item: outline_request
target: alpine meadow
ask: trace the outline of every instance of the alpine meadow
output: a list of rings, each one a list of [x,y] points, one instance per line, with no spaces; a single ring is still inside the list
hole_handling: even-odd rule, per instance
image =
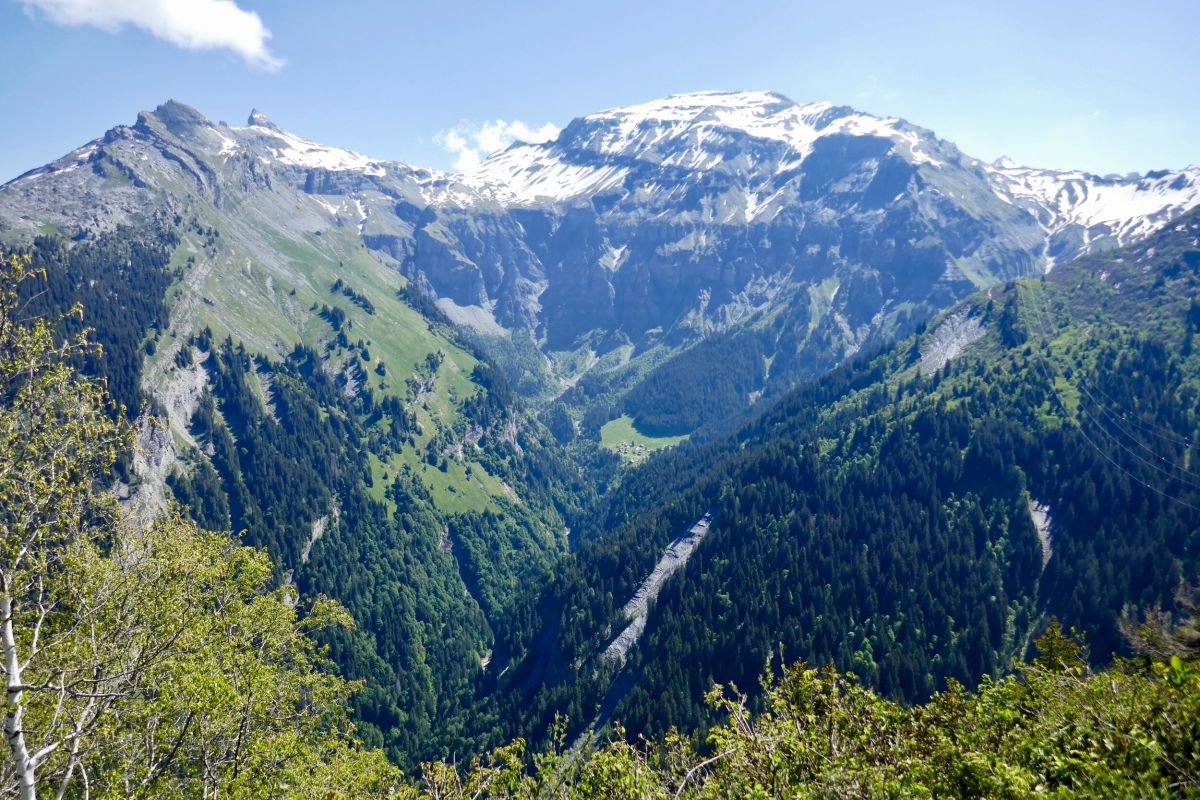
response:
[[[1060,8],[912,9],[911,30],[896,30],[897,8],[799,12],[758,0],[721,24],[705,4],[612,10],[612,20],[564,8],[474,9],[454,36],[441,9],[392,9],[371,1],[347,15],[306,2],[17,0],[0,7],[0,40],[24,66],[4,79],[8,160],[75,148],[0,185],[0,666],[5,685],[0,797],[647,800],[718,798],[1200,798],[1200,157],[1195,145],[1195,60],[1180,37],[1200,19],[1180,5],[1155,46],[1142,22],[1167,12],[1101,3],[1082,20]],[[1092,164],[1194,159],[1145,172],[1036,167],[986,150],[1008,136],[1017,154],[1062,144]],[[768,79],[801,96],[825,85],[863,107],[923,109],[960,144],[899,116],[774,91],[670,89]],[[440,166],[418,166],[316,141],[325,131],[365,143],[406,142]],[[256,109],[238,126],[205,115],[251,96],[301,124],[285,126]],[[1127,75],[1109,74],[1080,42],[1120,53]],[[1012,105],[1011,123],[998,124],[973,94]],[[672,40],[645,37],[673,9]],[[1072,47],[1097,73],[1064,67]],[[796,41],[792,64],[766,42]],[[1177,98],[1146,88],[1151,68]],[[984,66],[986,44],[1012,64]],[[403,29],[406,51],[380,45]]]

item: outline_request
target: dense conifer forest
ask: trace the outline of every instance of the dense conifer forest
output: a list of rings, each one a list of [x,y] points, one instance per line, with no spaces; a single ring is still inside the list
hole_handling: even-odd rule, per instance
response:
[[[5,494],[6,536],[26,536],[42,561],[30,568],[7,543],[5,569],[41,569],[47,580],[7,594],[26,614],[10,648],[29,647],[43,683],[21,682],[28,734],[90,744],[8,756],[6,785],[46,779],[80,797],[82,775],[115,796],[160,796],[165,787],[221,786],[228,796],[261,796],[266,787],[424,797],[680,797],[904,794],[978,796],[1197,793],[1194,601],[1185,588],[1200,568],[1200,474],[1192,467],[1200,401],[1198,213],[1193,213],[1145,243],[1059,267],[1049,278],[1014,282],[971,298],[898,343],[867,353],[730,423],[762,357],[740,337],[688,351],[700,374],[726,368],[737,390],[686,409],[671,407],[692,368],[668,361],[627,402],[649,427],[683,413],[698,427],[688,442],[619,472],[569,420],[538,425],[481,350],[457,422],[428,435],[409,409],[445,358],[431,352],[398,399],[304,344],[273,360],[204,329],[176,352],[174,368],[208,376],[187,432],[199,449],[167,476],[175,507],[143,540],[105,487],[129,479],[133,410],[146,408],[141,365],[166,321],[173,241],[169,228],[64,243],[46,237],[6,263],[4,418],[14,472]],[[197,599],[178,636],[197,645],[175,651],[168,620],[145,614],[96,633],[113,652],[168,634],[161,658],[136,663],[137,685],[114,673],[100,711],[78,685],[60,684],[92,640],[38,650],[39,625],[82,636],[73,616],[183,593]],[[672,540],[706,514],[713,520],[707,537],[656,597],[639,644],[619,663],[601,654],[628,621],[622,609]],[[430,481],[468,441],[478,449],[476,464],[522,495],[492,508],[451,512],[434,502]],[[120,569],[159,569],[166,558],[205,561],[215,573],[166,572],[127,598],[100,578]],[[210,653],[205,632],[242,609],[269,629]],[[37,472],[55,437],[65,437],[68,469],[43,485]],[[940,358],[950,321],[978,332],[953,358]],[[264,756],[243,770],[243,759],[277,747],[288,736],[287,764],[312,764],[303,776]],[[331,311],[329,349],[366,350]],[[79,706],[74,734],[53,711],[52,687]],[[144,718],[162,727],[153,746],[135,743],[128,726]],[[391,455],[420,446],[424,462],[381,474]],[[276,690],[260,691],[216,664],[243,664]],[[207,680],[230,681],[226,718],[213,707]],[[75,516],[35,521],[62,497]],[[329,292],[368,310],[346,283]],[[34,517],[21,517],[19,497],[35,497]],[[220,764],[194,775],[196,757]],[[428,325],[448,324],[429,308]]]
[[[1172,604],[1173,591],[1200,569],[1200,475],[1191,468],[1192,443],[1198,432],[1194,296],[1200,285],[1194,241],[1200,217],[1194,214],[1146,244],[1061,267],[1046,281],[1022,281],[977,297],[955,312],[979,319],[983,336],[961,358],[931,367],[921,356],[936,335],[937,321],[914,338],[857,359],[780,400],[734,434],[699,437],[632,472],[594,508],[592,528],[577,531],[578,549],[545,587],[523,595],[497,639],[502,673],[491,691],[501,720],[522,720],[504,732],[539,739],[558,714],[566,715],[572,735],[592,719],[617,719],[638,735],[703,729],[716,720],[701,699],[714,682],[750,687],[767,657],[831,664],[898,702],[923,702],[952,681],[971,687],[985,674],[1003,674],[1053,615],[1086,632],[1095,664],[1127,651],[1117,625],[1133,609]],[[670,541],[706,512],[714,517],[712,533],[657,599],[641,644],[617,674],[599,655],[625,623],[621,609]],[[1040,536],[1031,506],[1049,508],[1050,528]]]
[[[246,544],[263,550],[274,565],[274,581],[296,586],[306,597],[335,596],[360,623],[355,629],[321,632],[344,676],[367,682],[353,700],[360,735],[412,769],[419,759],[476,747],[462,717],[492,635],[487,618],[497,615],[518,586],[545,573],[562,547],[561,539],[545,533],[555,518],[577,506],[588,490],[543,429],[518,422],[520,402],[485,362],[473,376],[482,391],[463,403],[463,431],[443,431],[426,447],[430,469],[445,469],[445,448],[472,429],[488,473],[521,488],[527,502],[513,502],[496,511],[446,513],[437,509],[419,471],[405,469],[380,481],[370,462],[416,442],[416,421],[403,402],[363,385],[351,394],[344,375],[330,373],[321,354],[299,345],[281,362],[252,355],[228,337],[220,342],[206,329],[177,351],[175,369],[204,369],[208,385],[191,417],[189,433],[204,452],[175,467],[166,479],[174,499],[196,523],[211,531],[235,531]],[[130,420],[148,404],[141,385],[143,358],[168,320],[164,296],[171,281],[172,235],[120,232],[72,245],[43,236],[28,253],[31,269],[18,288],[26,317],[56,317],[59,335],[89,334],[96,346],[70,353],[71,365],[103,381]],[[128,482],[131,447],[119,453],[116,475]],[[324,520],[318,534],[312,520]],[[436,359],[422,368],[437,370]]]

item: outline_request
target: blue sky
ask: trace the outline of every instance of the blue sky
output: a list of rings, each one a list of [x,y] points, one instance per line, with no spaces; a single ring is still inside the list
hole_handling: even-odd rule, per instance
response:
[[[5,64],[0,90],[6,123],[0,129],[0,181],[46,162],[171,97],[191,104],[211,118],[241,124],[253,106],[302,136],[378,156],[449,169],[462,156],[446,150],[455,129],[466,147],[480,147],[476,132],[488,122],[493,135],[518,123],[534,131],[595,110],[700,89],[772,89],[801,101],[826,99],[927,126],[980,158],[1010,157],[1028,164],[1118,172],[1200,164],[1200,4],[1193,2],[1019,1],[806,2],[670,0],[584,2],[348,0],[0,0],[0,47]]]

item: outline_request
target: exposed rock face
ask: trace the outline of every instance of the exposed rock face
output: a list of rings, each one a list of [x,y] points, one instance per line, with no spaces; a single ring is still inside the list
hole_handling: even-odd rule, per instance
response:
[[[546,350],[568,350],[602,335],[645,353],[660,344],[675,349],[748,323],[775,318],[783,328],[768,382],[795,383],[871,343],[905,331],[916,321],[985,285],[1044,271],[1057,260],[1143,235],[1200,200],[1200,169],[1128,179],[982,163],[918,126],[823,103],[799,105],[773,93],[691,94],[575,119],[552,143],[512,146],[461,180],[502,207],[502,211],[447,205],[430,207],[414,221],[414,241],[402,269],[443,298],[493,314],[469,317],[479,327],[529,328]],[[831,283],[836,293],[812,315],[796,311]]]
[[[147,523],[166,512],[166,479],[177,460],[177,454],[169,428],[159,424],[152,418],[143,417],[138,421],[131,469],[138,480],[136,490],[128,500],[128,506],[135,519]]]
[[[0,189],[0,231],[34,233],[50,223],[69,233],[178,214],[199,198],[229,216],[230,232],[263,263],[282,262],[277,239],[263,238],[242,219],[250,212],[306,243],[329,227],[350,231],[379,258],[437,297],[451,316],[493,336],[524,328],[545,352],[593,347],[612,385],[626,385],[649,366],[704,339],[750,325],[770,325],[775,338],[765,388],[781,388],[829,367],[865,346],[893,336],[980,286],[1040,272],[1080,252],[1138,238],[1200,201],[1200,168],[1120,179],[977,161],[923,128],[825,103],[798,104],[770,92],[686,94],[576,119],[551,143],[513,145],[467,175],[443,174],[312,142],[285,131],[257,110],[241,129],[220,125],[174,100]],[[633,363],[605,354],[633,344]]]
[[[1030,498],[1028,502],[1028,511],[1038,537],[1041,550],[1043,573],[1053,555],[1053,551],[1051,531],[1051,510],[1049,506]]]
[[[655,601],[664,583],[677,571],[685,566],[692,553],[707,535],[712,519],[709,513],[699,520],[682,536],[673,541],[667,548],[653,569],[623,608],[623,612],[630,621],[626,628],[610,643],[601,656],[603,660],[623,665],[629,651],[637,642],[645,629],[651,604]]]
[[[921,353],[921,371],[927,375],[935,373],[957,357],[967,346],[981,337],[984,333],[982,321],[971,309],[963,308],[946,318],[923,345]]]

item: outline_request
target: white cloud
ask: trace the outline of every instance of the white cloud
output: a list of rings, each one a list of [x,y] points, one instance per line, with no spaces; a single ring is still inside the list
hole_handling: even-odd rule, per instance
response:
[[[250,64],[274,71],[285,63],[272,54],[266,45],[271,33],[264,25],[257,13],[243,10],[232,0],[18,0],[24,7],[41,9],[52,22],[64,25],[91,25],[113,33],[129,23],[157,37],[185,49],[212,49],[227,48],[242,56]]]
[[[518,141],[538,143],[553,139],[558,136],[560,129],[552,123],[546,123],[536,128],[520,120],[508,121],[498,119],[477,125],[464,123],[450,129],[439,132],[435,137],[436,142],[455,157],[454,169],[465,172],[476,168],[490,155]]]

